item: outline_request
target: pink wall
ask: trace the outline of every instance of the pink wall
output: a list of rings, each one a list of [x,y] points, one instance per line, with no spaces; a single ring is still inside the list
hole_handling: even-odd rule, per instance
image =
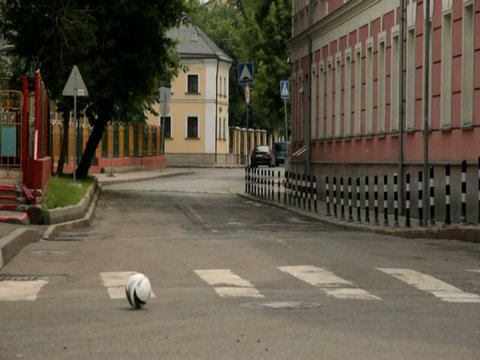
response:
[[[318,65],[321,60],[325,61],[325,79],[327,78],[326,59],[332,58],[332,83],[330,87],[333,93],[331,98],[332,120],[332,134],[335,134],[335,100],[338,95],[341,99],[341,134],[345,134],[344,119],[350,115],[351,125],[350,134],[354,132],[355,90],[355,76],[361,76],[361,137],[314,140],[312,147],[312,161],[351,162],[396,162],[398,158],[398,133],[390,133],[391,88],[392,74],[391,63],[392,57],[391,38],[392,28],[397,22],[395,11],[391,11],[385,14],[380,14],[369,23],[363,24],[347,34],[337,33],[337,39],[319,49],[314,49],[314,60]],[[476,160],[480,154],[480,0],[474,0],[475,17],[474,24],[474,83],[473,128],[461,128],[462,90],[462,81],[463,1],[453,1],[452,18],[452,78],[451,87],[452,111],[451,128],[441,130],[442,50],[442,1],[435,1],[432,29],[431,102],[431,118],[433,130],[429,140],[429,158],[433,161]],[[424,23],[423,2],[419,0],[417,4],[415,32],[415,76],[414,131],[405,133],[405,161],[415,162],[423,160],[423,117],[424,113],[423,88]],[[378,67],[378,36],[381,31],[385,31],[385,124],[386,134],[378,134],[378,94],[379,90]],[[293,134],[293,151],[304,145],[305,127],[308,123],[304,117],[305,111],[297,107],[309,106],[308,100],[295,89],[292,94]],[[373,38],[373,106],[372,111],[374,136],[366,136],[366,56],[367,52],[366,43],[368,38]],[[315,84],[317,96],[321,87],[324,91],[324,99],[315,99],[319,126],[326,133],[326,114],[327,84]],[[302,70],[304,76],[311,73],[308,56],[294,63],[294,74]],[[351,50],[351,84],[345,84],[345,50],[348,46]],[[356,59],[355,46],[359,40],[362,45],[362,57],[361,74],[356,74]],[[350,87],[351,91],[350,114],[345,114],[345,90]],[[343,1],[329,1],[329,11],[343,6]],[[341,79],[341,93],[335,94],[335,81],[339,75]],[[337,52],[341,52],[341,65],[338,69],[335,57]]]

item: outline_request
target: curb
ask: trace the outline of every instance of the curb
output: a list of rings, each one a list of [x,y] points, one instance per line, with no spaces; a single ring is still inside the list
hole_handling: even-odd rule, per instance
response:
[[[56,238],[58,234],[64,231],[74,229],[90,226],[92,221],[98,198],[101,190],[101,186],[97,186],[89,204],[89,206],[84,213],[82,218],[80,219],[64,222],[57,224],[50,225],[47,229],[42,236],[42,240],[52,241]],[[78,208],[82,208],[79,204]]]
[[[39,240],[40,232],[36,230],[32,229],[24,228],[20,228],[15,230],[6,236],[0,239],[0,270],[5,265],[15,256],[27,245],[31,243]]]
[[[116,184],[137,182],[146,181],[159,178],[166,177],[170,177],[187,175],[191,175],[195,173],[195,171],[186,171],[182,172],[177,172],[168,174],[164,174],[160,173],[156,175],[150,176],[149,177],[137,178],[118,180],[102,180],[101,183],[102,186],[112,185]]]
[[[411,239],[418,238],[422,238],[452,240],[456,240],[475,243],[480,243],[480,227],[472,226],[448,226],[432,228],[399,228],[387,227],[383,228],[379,226],[369,225],[363,225],[352,223],[346,223],[339,220],[330,220],[326,217],[286,206],[273,201],[257,198],[244,193],[235,192],[237,195],[244,198],[280,208],[309,218],[322,223],[334,225],[347,230],[364,231],[378,234],[398,237]]]

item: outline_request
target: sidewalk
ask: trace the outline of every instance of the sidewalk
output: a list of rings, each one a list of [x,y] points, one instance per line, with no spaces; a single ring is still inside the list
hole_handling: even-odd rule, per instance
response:
[[[92,217],[96,202],[96,197],[99,191],[97,190],[85,206],[80,206],[69,207],[68,212],[73,214],[74,220],[52,225],[30,225],[28,226],[17,224],[0,223],[0,269],[5,265],[25,246],[32,242],[42,239],[46,239],[53,240],[55,235],[59,232],[78,227],[88,226]],[[99,187],[112,184],[145,181],[163,177],[180,176],[193,174],[194,170],[190,169],[176,168],[165,168],[167,169],[142,171],[123,172],[110,174],[94,174],[98,181]],[[67,211],[67,209],[63,209],[58,212]]]

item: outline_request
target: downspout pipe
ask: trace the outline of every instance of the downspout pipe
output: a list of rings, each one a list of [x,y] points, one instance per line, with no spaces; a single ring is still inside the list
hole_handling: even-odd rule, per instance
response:
[[[305,74],[308,74],[308,89],[307,104],[308,104],[306,113],[307,121],[306,137],[307,141],[307,161],[305,162],[304,175],[311,175],[311,163],[312,159],[311,148],[311,127],[312,121],[311,117],[312,113],[311,111],[312,105],[312,84],[311,67],[313,62],[312,45],[312,38],[310,34],[308,37],[308,55],[309,59],[308,63],[308,67]],[[313,23],[313,10],[311,2],[309,2],[309,27],[312,27]]]
[[[219,69],[219,64],[220,60],[217,56],[216,75],[215,96],[215,144],[214,148],[215,148],[214,160],[215,166],[217,163],[217,142],[218,132],[217,134],[218,128],[218,89]]]
[[[424,179],[423,184],[423,191],[425,204],[424,208],[427,209],[430,198],[428,194],[429,184],[428,180],[429,172],[429,114],[429,101],[430,93],[429,88],[430,58],[430,0],[425,0],[425,12],[424,35],[424,94],[423,98],[424,114],[424,128],[423,132],[424,142],[424,153],[423,176]],[[424,218],[425,226],[429,226],[429,212],[425,210]]]
[[[399,202],[400,213],[404,215],[404,180],[405,176],[404,172],[404,102],[405,98],[404,89],[404,82],[405,46],[404,42],[405,36],[405,0],[400,0],[399,9],[400,9],[399,28],[399,63],[398,76],[399,82],[398,86],[399,96],[398,108],[399,130],[399,157],[398,161],[399,185],[399,195],[400,193]]]

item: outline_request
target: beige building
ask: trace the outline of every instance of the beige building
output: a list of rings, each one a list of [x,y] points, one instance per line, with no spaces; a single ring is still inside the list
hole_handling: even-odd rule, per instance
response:
[[[234,161],[229,154],[229,121],[228,117],[229,109],[228,93],[229,85],[229,70],[233,60],[224,52],[204,33],[197,27],[193,25],[182,25],[181,27],[171,30],[169,36],[178,41],[177,50],[180,56],[182,69],[171,85],[172,92],[168,111],[164,119],[165,137],[165,151],[169,165],[205,165],[228,164]],[[159,116],[150,115],[148,120],[149,124],[159,124],[160,120]]]

